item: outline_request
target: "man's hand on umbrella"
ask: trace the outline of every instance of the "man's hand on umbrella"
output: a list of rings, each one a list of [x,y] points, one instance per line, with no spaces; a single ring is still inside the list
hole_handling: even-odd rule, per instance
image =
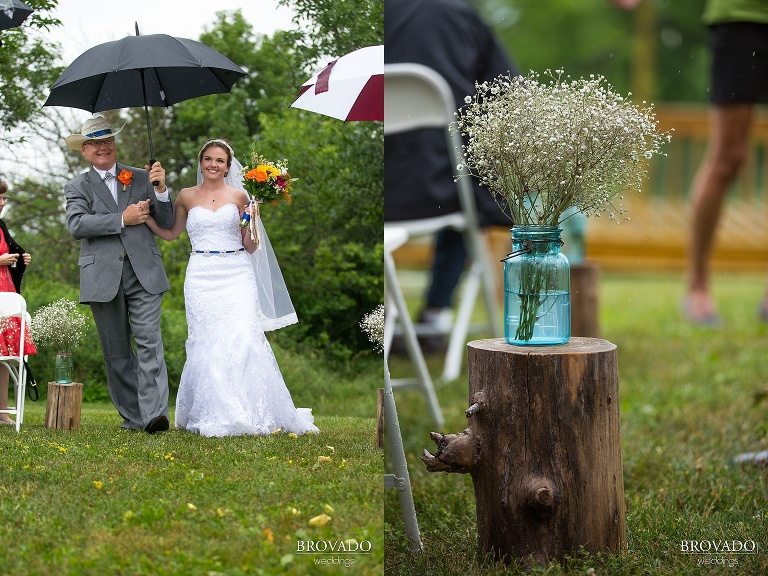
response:
[[[155,190],[160,193],[164,193],[166,189],[165,180],[165,171],[161,166],[160,162],[156,161],[151,168],[147,165],[143,166],[149,173],[149,178],[150,182],[157,182],[159,183],[155,186]]]
[[[149,200],[144,200],[128,206],[123,213],[123,221],[126,226],[130,226],[144,224],[150,214],[149,209]]]

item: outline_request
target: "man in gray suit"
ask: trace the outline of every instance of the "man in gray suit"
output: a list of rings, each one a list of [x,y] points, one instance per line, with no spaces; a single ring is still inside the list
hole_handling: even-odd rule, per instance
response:
[[[122,428],[153,433],[168,430],[168,382],[160,324],[162,294],[170,288],[154,236],[144,222],[151,213],[160,226],[170,228],[175,222],[174,206],[165,183],[165,172],[158,161],[142,169],[117,164],[115,136],[123,129],[113,130],[103,117],[98,116],[85,120],[80,134],[72,134],[65,139],[67,147],[80,151],[92,168],[65,184],[67,227],[74,238],[81,240],[80,258],[80,302],[90,304],[101,342],[110,395],[123,420]],[[131,348],[134,340],[136,352]]]

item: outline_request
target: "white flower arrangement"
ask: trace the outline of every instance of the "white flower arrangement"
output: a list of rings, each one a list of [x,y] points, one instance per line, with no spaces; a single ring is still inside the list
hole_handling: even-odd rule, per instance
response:
[[[610,209],[611,218],[619,219],[623,211],[613,205],[614,198],[623,191],[639,191],[647,172],[648,162],[670,138],[670,134],[658,132],[652,105],[640,107],[616,94],[601,75],[575,81],[558,70],[553,74],[548,70],[549,83],[541,82],[539,73],[531,72],[526,76],[501,76],[492,81],[476,85],[476,96],[466,96],[465,105],[456,113],[457,121],[450,127],[468,138],[463,148],[464,167],[490,190],[499,205],[515,225],[537,225],[554,226],[579,211],[590,217]]]
[[[384,341],[384,306],[381,304],[369,313],[364,315],[360,323],[361,330],[367,335],[369,340],[373,343],[374,349],[378,352],[383,351]]]
[[[48,346],[53,348],[58,352],[70,352],[80,344],[87,331],[86,316],[79,312],[74,301],[62,298],[40,308],[31,319],[30,326],[34,342],[41,346]]]

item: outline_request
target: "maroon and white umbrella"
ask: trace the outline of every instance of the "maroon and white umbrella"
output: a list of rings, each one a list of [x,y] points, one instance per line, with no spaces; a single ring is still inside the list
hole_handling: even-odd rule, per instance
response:
[[[384,56],[384,49],[383,45],[362,48],[345,55],[333,61],[303,84],[298,96],[291,106],[347,121],[372,120],[384,121],[384,80],[383,76]]]

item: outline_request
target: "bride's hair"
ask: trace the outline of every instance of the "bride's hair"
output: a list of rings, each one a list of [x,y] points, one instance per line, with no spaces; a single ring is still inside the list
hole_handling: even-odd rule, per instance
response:
[[[210,139],[205,142],[201,148],[198,157],[199,162],[202,162],[202,158],[205,151],[209,148],[215,146],[221,147],[226,150],[228,158],[227,165],[229,168],[235,155],[231,146],[228,142],[222,139],[214,138],[216,139]]]

